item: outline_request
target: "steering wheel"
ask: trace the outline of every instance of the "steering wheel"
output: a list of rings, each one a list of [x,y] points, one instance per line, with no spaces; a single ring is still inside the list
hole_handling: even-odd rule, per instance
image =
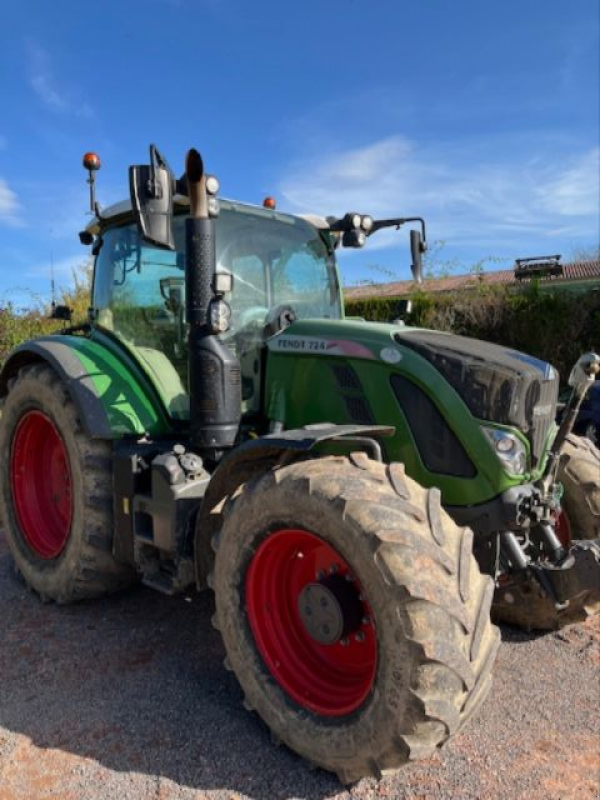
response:
[[[263,333],[266,339],[285,329],[290,325],[297,320],[297,315],[293,307],[287,304],[281,304],[270,309],[264,323]]]
[[[235,321],[235,328],[236,332],[239,332],[246,328],[254,326],[262,328],[269,311],[267,307],[256,305],[239,312]]]

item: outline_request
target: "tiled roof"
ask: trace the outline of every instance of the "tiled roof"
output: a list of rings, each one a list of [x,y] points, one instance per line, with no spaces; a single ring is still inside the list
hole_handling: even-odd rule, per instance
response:
[[[490,285],[501,284],[521,284],[528,283],[528,278],[517,281],[513,270],[502,270],[491,272],[451,276],[437,279],[427,279],[424,284],[428,292],[441,292],[472,288],[482,283]],[[596,280],[600,282],[600,259],[585,261],[580,261],[563,264],[563,274],[539,279],[545,284],[549,283],[558,284],[579,281]],[[397,282],[350,287],[345,288],[344,294],[347,299],[358,299],[366,297],[401,296],[409,294],[416,288],[413,280],[406,280]]]

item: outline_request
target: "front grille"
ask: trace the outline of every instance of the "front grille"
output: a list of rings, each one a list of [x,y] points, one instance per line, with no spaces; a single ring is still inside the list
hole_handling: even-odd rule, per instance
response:
[[[544,446],[549,432],[555,418],[558,389],[558,380],[541,381],[540,388],[540,397],[533,411],[533,424],[529,436],[532,449],[532,453],[533,467],[537,466],[544,453]]]
[[[535,358],[496,344],[430,331],[409,331],[396,334],[397,342],[415,351],[435,367],[460,396],[474,417],[478,419],[516,427],[527,436],[531,446],[533,467],[537,466],[543,456],[545,442],[555,417],[559,380],[557,373],[550,365]]]

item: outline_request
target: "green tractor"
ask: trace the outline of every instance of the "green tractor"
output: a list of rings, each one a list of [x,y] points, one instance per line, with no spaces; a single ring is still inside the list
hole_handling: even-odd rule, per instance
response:
[[[554,422],[559,377],[551,366],[503,347],[432,331],[345,319],[335,256],[336,246],[359,247],[380,229],[410,223],[413,270],[418,280],[426,227],[421,219],[376,220],[358,213],[327,219],[280,214],[272,202],[260,207],[217,199],[218,180],[206,174],[197,150],[188,152],[185,176],[177,180],[158,150],[151,146],[150,164],[130,168],[130,201],[101,211],[93,194],[97,155],[85,154],[94,217],[80,237],[96,257],[89,322],[22,345],[12,352],[0,375],[0,509],[12,555],[24,580],[44,599],[64,603],[100,596],[138,580],[165,593],[210,587],[216,596],[215,626],[222,632],[227,668],[236,672],[248,709],[258,712],[276,739],[347,783],[434,753],[476,711],[488,693],[500,635],[489,618],[494,597],[498,615],[534,627],[550,627],[597,595],[599,551],[596,542],[574,543],[561,510],[560,455],[583,397],[600,363],[592,353],[582,357],[572,373],[573,395],[559,430]],[[598,479],[585,494],[598,508]],[[579,484],[576,455],[569,462]]]

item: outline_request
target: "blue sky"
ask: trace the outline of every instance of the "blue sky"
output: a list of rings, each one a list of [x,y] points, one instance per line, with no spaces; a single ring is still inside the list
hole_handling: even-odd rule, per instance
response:
[[[68,285],[72,268],[86,259],[76,233],[86,224],[87,188],[80,158],[87,149],[99,152],[103,165],[98,177],[98,199],[105,205],[126,197],[128,164],[146,162],[148,143],[156,141],[178,173],[188,146],[200,149],[208,169],[220,177],[223,196],[259,203],[266,194],[275,195],[282,210],[328,214],[356,210],[378,216],[424,215],[430,239],[444,242],[439,259],[468,267],[488,256],[496,257],[489,270],[513,263],[514,257],[593,250],[599,242],[599,59],[599,0],[425,0],[409,3],[400,0],[284,3],[231,0],[108,0],[98,4],[5,0],[0,11],[0,303],[29,304],[35,295],[48,299],[51,255],[58,284]],[[342,272],[346,283],[381,279],[377,266],[399,279],[409,276],[407,234],[385,232],[373,238],[365,250],[342,253]]]

